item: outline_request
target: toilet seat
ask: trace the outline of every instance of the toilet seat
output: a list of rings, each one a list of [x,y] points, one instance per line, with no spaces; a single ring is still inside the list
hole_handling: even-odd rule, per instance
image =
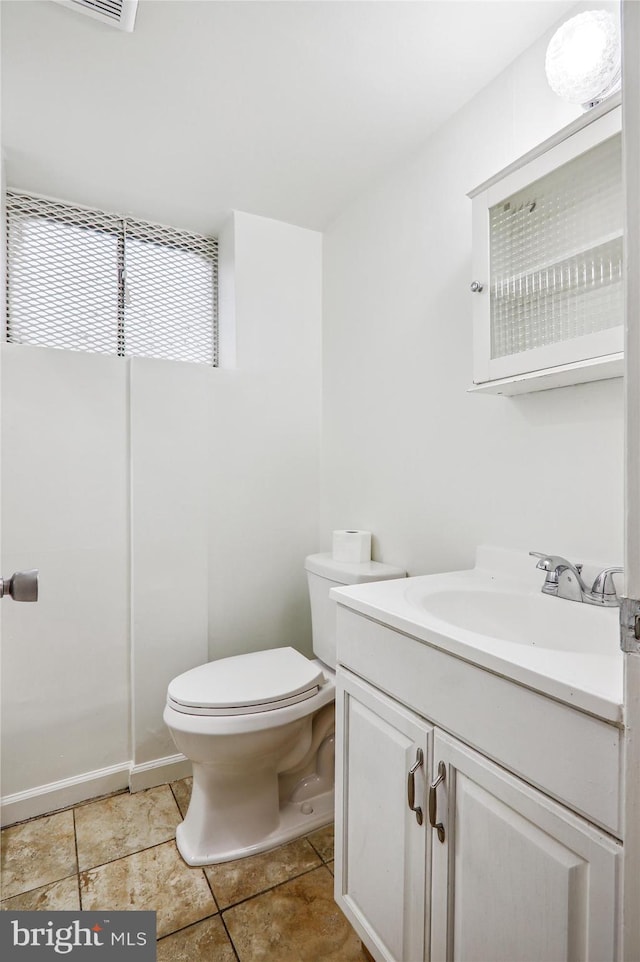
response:
[[[310,660],[294,649],[287,647],[233,656],[199,666],[175,678],[169,685],[167,703],[174,710],[185,714],[215,716],[243,715],[274,710],[305,701],[318,693],[326,679],[317,662]]]

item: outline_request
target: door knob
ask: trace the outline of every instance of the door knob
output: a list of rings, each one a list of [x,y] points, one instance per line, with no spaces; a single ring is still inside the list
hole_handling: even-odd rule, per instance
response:
[[[16,601],[25,602],[37,602],[38,598],[38,569],[31,569],[31,570],[16,572],[8,579],[0,578],[0,598],[9,595]]]

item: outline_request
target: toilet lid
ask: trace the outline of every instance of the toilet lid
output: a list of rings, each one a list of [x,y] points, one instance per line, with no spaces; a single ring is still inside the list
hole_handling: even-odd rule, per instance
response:
[[[189,714],[240,714],[270,710],[303,701],[317,693],[325,678],[319,666],[292,648],[288,647],[234,656],[205,664],[184,673],[172,680],[168,688],[168,703],[177,710]]]

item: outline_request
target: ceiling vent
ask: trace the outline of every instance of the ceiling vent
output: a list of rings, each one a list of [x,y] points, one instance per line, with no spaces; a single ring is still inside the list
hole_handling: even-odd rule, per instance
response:
[[[133,32],[138,0],[54,0],[59,4],[120,29],[129,32]]]

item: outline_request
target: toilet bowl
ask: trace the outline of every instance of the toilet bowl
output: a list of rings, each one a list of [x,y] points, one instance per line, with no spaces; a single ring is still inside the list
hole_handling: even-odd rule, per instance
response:
[[[313,555],[305,559],[311,599],[313,646],[317,658],[311,660],[289,646],[220,659],[187,671],[169,683],[164,718],[178,750],[193,762],[193,787],[187,814],[175,833],[179,852],[189,865],[212,864],[263,852],[333,821],[334,795],[335,605],[329,599],[330,587],[405,576],[401,569],[378,563],[349,564],[332,562],[330,555]]]

